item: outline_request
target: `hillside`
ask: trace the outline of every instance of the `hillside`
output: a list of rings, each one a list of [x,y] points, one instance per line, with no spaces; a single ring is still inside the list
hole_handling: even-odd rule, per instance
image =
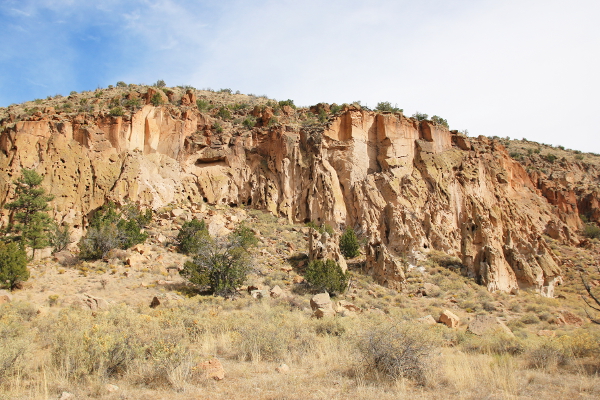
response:
[[[471,138],[435,122],[406,117],[400,112],[376,112],[354,104],[296,107],[291,100],[278,102],[264,97],[220,92],[127,85],[35,101],[0,109],[0,204],[14,199],[14,182],[23,167],[44,175],[43,187],[54,196],[49,213],[58,224],[70,224],[71,249],[30,263],[31,277],[19,291],[1,293],[11,301],[0,305],[0,394],[10,398],[269,398],[500,398],[597,398],[600,394],[600,334],[580,296],[583,289],[579,272],[597,291],[600,242],[585,230],[600,223],[600,156],[530,142],[486,137]],[[226,235],[244,224],[258,237],[258,245],[251,249],[252,271],[230,299],[210,296],[179,274],[190,256],[177,252],[177,235],[186,221],[203,220],[212,236]],[[108,202],[154,210],[146,242],[91,262],[77,259],[77,241],[84,235],[95,212]],[[359,257],[343,260],[351,274],[347,290],[332,298],[330,317],[320,318],[313,298],[318,292],[305,281],[307,264],[317,251],[330,252],[345,227],[353,227],[364,244]],[[212,380],[208,362],[216,357],[227,373],[224,380]],[[416,353],[404,354],[413,364],[390,357],[418,343]],[[314,226],[333,227],[332,235],[317,235]],[[9,222],[9,210],[1,210],[3,227]]]

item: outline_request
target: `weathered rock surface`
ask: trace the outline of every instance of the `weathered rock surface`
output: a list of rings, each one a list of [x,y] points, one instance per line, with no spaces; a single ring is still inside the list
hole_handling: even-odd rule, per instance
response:
[[[450,311],[449,310],[445,310],[440,316],[439,318],[439,322],[442,323],[451,328],[456,328],[459,326],[460,322],[460,318]]]
[[[313,315],[317,318],[322,318],[328,316],[334,316],[336,312],[335,311],[332,302],[328,293],[321,293],[311,297],[310,304],[313,311]]]
[[[509,291],[531,287],[550,297],[561,272],[541,234],[547,233],[562,240],[573,240],[575,223],[564,215],[585,211],[593,216],[598,209],[598,196],[586,189],[585,193],[553,195],[551,184],[537,181],[517,162],[509,157],[503,145],[484,137],[467,138],[429,121],[418,121],[399,114],[370,112],[350,105],[325,124],[306,126],[289,123],[297,112],[291,108],[275,118],[271,107],[260,107],[251,112],[259,119],[257,126],[249,130],[225,121],[222,133],[213,130],[214,114],[197,111],[194,91],[163,100],[179,99],[180,105],[152,106],[149,101],[156,93],[166,96],[161,90],[137,94],[147,105],[118,118],[102,112],[72,113],[50,111],[21,118],[7,117],[0,121],[0,204],[13,198],[12,182],[22,168],[33,168],[45,177],[43,185],[55,198],[52,204],[53,217],[60,223],[69,223],[74,229],[73,240],[83,233],[91,213],[110,199],[120,204],[129,201],[155,209],[170,203],[249,205],[297,222],[359,227],[370,239],[367,248],[367,269],[378,282],[395,288],[404,282],[403,260],[416,261],[433,248],[461,258],[468,274],[490,290]],[[208,227],[216,233],[227,233],[226,223]],[[7,210],[2,210],[3,221],[7,222]]]
[[[491,315],[477,315],[473,320],[469,322],[468,326],[467,331],[473,334],[480,336],[484,335],[491,334],[498,331],[511,336],[514,336],[511,330],[500,320],[496,317]]]
[[[343,272],[347,272],[347,264],[345,259],[341,253],[339,246],[340,235],[336,233],[330,234],[326,232],[321,233],[315,229],[311,228],[309,234],[309,260],[324,260],[331,259],[337,262]]]

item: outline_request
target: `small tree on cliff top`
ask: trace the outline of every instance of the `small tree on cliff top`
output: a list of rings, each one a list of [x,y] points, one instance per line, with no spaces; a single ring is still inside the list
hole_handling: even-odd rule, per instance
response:
[[[22,176],[15,182],[16,188],[15,193],[16,197],[15,201],[6,204],[5,208],[11,210],[13,213],[11,222],[7,229],[7,234],[12,235],[12,239],[20,241],[23,246],[28,246],[34,250],[43,248],[48,245],[48,238],[47,233],[52,226],[52,222],[48,214],[45,212],[49,210],[48,202],[52,200],[54,196],[46,195],[45,190],[39,186],[44,178],[32,170],[22,169]]]

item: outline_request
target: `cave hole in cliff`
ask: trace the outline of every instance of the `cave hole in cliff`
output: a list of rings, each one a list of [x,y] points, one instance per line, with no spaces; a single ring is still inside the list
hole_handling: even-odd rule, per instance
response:
[[[423,244],[423,248],[426,249],[428,249],[428,245],[427,244]]]
[[[252,204],[252,199],[253,198],[249,197],[246,204],[249,206]]]
[[[231,202],[228,204],[230,205],[228,206],[233,208],[238,206],[238,204],[233,202]]]
[[[310,218],[305,218],[304,221],[304,223],[309,223],[310,222]]]
[[[203,199],[204,203],[208,203],[208,201],[207,197],[203,197]]]

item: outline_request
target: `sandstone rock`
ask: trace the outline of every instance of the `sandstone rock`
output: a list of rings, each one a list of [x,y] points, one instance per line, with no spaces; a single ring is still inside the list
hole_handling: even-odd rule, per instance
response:
[[[181,96],[182,106],[155,107],[147,105],[123,117],[107,117],[104,111],[97,113],[51,115],[49,109],[38,119],[17,120],[14,113],[0,129],[0,149],[10,162],[0,166],[0,182],[9,182],[17,177],[21,168],[34,168],[44,172],[43,187],[54,196],[52,216],[58,223],[69,222],[80,237],[85,231],[90,213],[109,200],[122,204],[123,198],[156,210],[168,204],[249,204],[295,222],[313,221],[337,227],[352,225],[360,229],[372,240],[367,247],[367,269],[379,283],[392,287],[404,283],[403,256],[412,263],[432,248],[459,257],[467,274],[491,290],[509,291],[530,287],[549,297],[561,273],[550,250],[538,240],[545,232],[567,241],[575,241],[581,224],[578,214],[584,213],[597,222],[600,217],[600,197],[595,179],[600,173],[596,167],[554,163],[549,173],[541,175],[540,168],[531,168],[529,173],[497,142],[484,137],[468,138],[426,121],[419,122],[399,114],[381,114],[351,106],[332,117],[325,128],[298,128],[285,124],[289,110],[285,109],[279,126],[259,128],[251,135],[234,136],[228,125],[222,134],[211,131],[212,117],[193,109],[194,91]],[[273,115],[273,109],[257,107],[251,112],[265,125]],[[144,97],[148,105],[155,93],[167,101],[164,92],[150,87]],[[13,195],[5,184],[0,195],[2,202],[11,201]],[[226,223],[212,228],[212,233],[227,234]],[[0,218],[6,223],[9,214],[0,210]],[[195,138],[202,139],[202,145],[194,145]],[[169,222],[161,219],[157,224],[167,226]]]
[[[197,365],[197,368],[203,371],[207,379],[223,380],[225,376],[225,371],[219,359],[213,358]]]
[[[267,290],[252,290],[250,293],[252,297],[256,299],[260,299],[268,297],[269,294]]]
[[[2,290],[0,290],[0,305],[8,303],[10,303],[12,299],[10,295],[6,291]]]
[[[60,400],[73,400],[75,399],[75,395],[71,393],[65,391],[64,390],[58,398]]]
[[[143,255],[136,253],[132,254],[126,258],[125,263],[132,268],[138,270],[143,267],[146,258],[142,256]]]
[[[104,299],[100,298],[84,293],[84,294],[80,296],[80,298],[81,302],[91,310],[94,311],[105,309],[109,306],[108,302]]]
[[[313,311],[313,315],[317,318],[322,318],[328,316],[335,316],[335,311],[332,304],[330,297],[328,293],[321,293],[312,297],[310,303],[311,307]]]
[[[431,315],[428,315],[417,319],[417,323],[418,322],[425,325],[436,325],[437,322],[436,321]]]
[[[290,372],[290,368],[287,364],[283,363],[282,363],[277,367],[275,369],[276,371],[281,374],[287,374]]]
[[[352,303],[345,300],[341,300],[336,303],[336,310],[339,312],[345,311],[343,310],[354,312],[361,312],[361,309]]]
[[[440,316],[439,318],[439,322],[442,323],[451,328],[457,328],[460,323],[460,318],[450,311],[449,310],[445,310]]]
[[[54,261],[55,261],[64,266],[68,265],[72,265],[76,263],[78,258],[69,251],[65,250],[63,250],[63,251],[55,253],[53,256]]]
[[[567,325],[579,327],[583,325],[584,323],[584,319],[570,312],[571,311],[562,310],[556,318],[556,323],[560,325]]]
[[[330,234],[326,232],[321,233],[315,229],[311,229],[309,235],[309,260],[324,260],[331,259],[337,262],[344,273],[347,269],[347,264],[339,248],[339,241],[340,235],[336,233]]]
[[[283,294],[283,290],[278,286],[274,286],[270,291],[270,296],[273,298],[277,298],[282,296]]]
[[[105,387],[105,390],[109,393],[113,393],[119,390],[119,387],[117,385],[111,384],[107,384],[103,387]]]
[[[511,336],[514,336],[511,330],[500,320],[498,318],[491,315],[477,315],[473,320],[469,322],[468,326],[467,331],[476,335],[479,336],[490,334],[497,332],[501,332]]]

